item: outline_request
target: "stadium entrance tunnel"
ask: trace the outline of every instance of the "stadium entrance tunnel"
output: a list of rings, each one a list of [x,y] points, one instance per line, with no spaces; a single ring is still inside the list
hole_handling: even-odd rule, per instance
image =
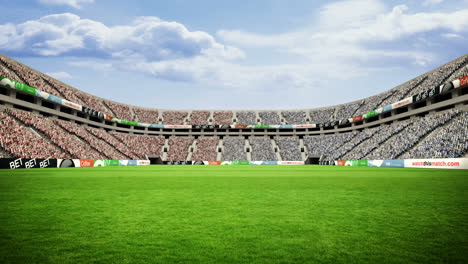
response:
[[[319,164],[320,156],[310,156],[306,159],[305,164],[308,165],[317,165]]]
[[[153,165],[160,165],[164,164],[164,163],[160,157],[161,156],[150,157],[149,155],[148,158],[150,160],[150,164]]]

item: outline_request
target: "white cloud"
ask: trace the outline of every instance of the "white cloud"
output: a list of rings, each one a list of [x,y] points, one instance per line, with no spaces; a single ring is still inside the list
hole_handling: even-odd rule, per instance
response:
[[[443,2],[445,0],[426,0],[421,4],[424,6],[430,6],[437,5]]]
[[[459,39],[463,37],[458,34],[450,33],[444,33],[446,34],[441,34],[442,37],[449,39]]]
[[[83,4],[87,4],[94,3],[94,0],[38,0],[38,2],[43,4],[50,5],[67,5],[74,8],[79,9],[81,9]]]
[[[58,72],[47,72],[46,74],[52,77],[57,79],[62,80],[72,79],[72,77],[69,73],[62,71]]]

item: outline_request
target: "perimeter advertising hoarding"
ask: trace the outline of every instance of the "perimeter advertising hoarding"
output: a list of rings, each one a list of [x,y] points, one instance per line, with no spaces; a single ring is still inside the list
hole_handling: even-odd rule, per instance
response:
[[[404,160],[369,160],[368,162],[368,166],[371,167],[399,167],[403,168],[404,166]]]
[[[94,167],[98,167],[103,166],[107,167],[112,166],[119,166],[119,160],[94,160]]]
[[[423,100],[424,100],[429,97],[431,97],[435,95],[439,94],[440,89],[438,88],[440,87],[434,87],[430,89],[418,94],[413,96],[412,99],[413,102],[417,102]]]
[[[57,168],[57,160],[55,159],[39,159],[11,158],[2,158],[4,159],[0,159],[0,169],[20,169],[41,168]]]
[[[277,161],[277,165],[304,165],[304,161]]]
[[[454,169],[468,169],[468,159],[466,158],[453,158],[449,159],[410,159],[404,160],[404,167],[407,168],[431,168]]]
[[[248,164],[253,165],[278,165],[278,162],[276,161],[250,161],[250,163]]]
[[[392,104],[392,109],[395,109],[401,107],[405,105],[411,104],[413,101],[413,97],[409,97],[407,98],[406,98],[397,102]]]

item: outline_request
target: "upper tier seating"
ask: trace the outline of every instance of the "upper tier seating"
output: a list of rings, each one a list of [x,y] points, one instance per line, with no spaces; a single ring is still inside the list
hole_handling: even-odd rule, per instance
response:
[[[278,112],[270,111],[262,111],[264,112],[259,112],[259,116],[261,119],[261,124],[268,125],[281,125],[281,120],[279,114],[278,116]]]
[[[214,111],[213,114],[213,125],[232,125],[233,123],[232,121],[233,115],[231,111]]]
[[[77,96],[76,95],[78,92],[72,88],[62,84],[58,81],[48,76],[42,74],[42,78],[53,87],[63,95],[64,99],[68,100],[75,103],[82,105],[86,104]]]
[[[282,111],[281,113],[285,120],[286,124],[291,125],[304,124],[306,123],[305,116],[306,118],[306,113],[303,111]]]
[[[199,137],[196,143],[196,147],[193,153],[192,152],[191,160],[194,161],[215,161],[217,156],[216,149],[219,139],[218,137]]]
[[[148,109],[133,107],[133,111],[134,111],[138,118],[138,122],[142,123],[157,124],[159,123],[158,118],[159,114],[158,110]]]
[[[131,113],[131,111],[128,105],[121,104],[112,102],[110,101],[104,100],[103,102],[108,108],[112,110],[113,113],[115,113],[115,117],[122,119],[131,121],[135,120],[135,119]]]
[[[190,116],[190,121],[187,123],[190,125],[204,125],[208,124],[208,119],[210,115],[210,112],[208,111],[201,111],[193,110]]]
[[[334,119],[337,120],[347,119],[356,116],[354,114],[359,107],[363,104],[363,99],[362,101],[340,105],[338,108],[336,115]]]
[[[183,125],[184,123],[184,119],[187,117],[188,113],[189,112],[181,111],[164,111],[163,114],[163,119],[164,117],[163,124],[168,125]]]
[[[237,124],[242,125],[253,125],[257,124],[256,120],[256,116],[254,112],[248,112],[242,111],[244,112],[236,112]]]
[[[327,109],[311,110],[309,113],[310,119],[310,123],[314,124],[318,124],[325,123],[331,121],[331,118],[332,116],[335,112],[335,108],[329,108]]]

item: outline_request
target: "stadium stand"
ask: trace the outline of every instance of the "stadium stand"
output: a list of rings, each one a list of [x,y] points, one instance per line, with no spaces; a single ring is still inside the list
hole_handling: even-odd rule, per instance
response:
[[[241,137],[225,137],[223,140],[224,150],[222,153],[222,160],[228,160],[232,161],[247,160],[247,156],[245,151],[244,149],[245,143],[245,139]]]
[[[334,119],[337,120],[353,117],[355,116],[354,114],[357,110],[363,103],[363,101],[358,101],[360,102],[356,102],[342,105],[341,104],[338,108],[336,115]]]
[[[103,102],[114,114],[115,112],[115,117],[119,118],[120,119],[130,120],[134,120],[134,119],[131,113],[130,107],[127,105],[116,103],[110,101],[104,100]]]
[[[57,147],[53,145],[48,141],[33,132],[28,128],[18,123],[15,119],[4,112],[0,112],[0,133],[1,135],[0,142],[3,149],[11,153],[18,158],[27,158],[31,157],[40,158],[70,158],[69,156]],[[6,157],[6,155],[2,155],[1,151],[0,153],[1,157]]]
[[[217,156],[216,149],[219,139],[218,137],[200,137],[197,139],[195,151],[194,151],[192,155],[191,158],[192,161],[215,161]]]
[[[158,156],[162,157],[162,149],[164,145],[165,141],[164,137],[160,136],[137,135],[131,134],[126,134],[113,131],[110,134],[126,145],[133,152],[141,158],[147,158],[144,156]]]
[[[301,156],[301,153],[299,147],[299,139],[296,137],[275,137],[275,141],[279,148],[280,154],[280,155],[283,161],[298,161],[303,160]]]
[[[236,112],[237,124],[244,125],[249,125],[256,124],[256,116],[254,112]]]
[[[158,118],[159,114],[158,110],[148,109],[133,107],[133,110],[137,116],[139,122],[153,124],[158,124],[159,122]]]
[[[210,115],[210,112],[208,111],[201,111],[193,110],[190,116],[190,121],[187,123],[190,125],[204,125],[208,124],[208,119]]]
[[[358,132],[350,132],[348,133],[338,134],[319,136],[308,136],[304,137],[304,144],[307,148],[308,155],[319,156],[323,155],[326,159],[330,159],[333,155],[336,150],[346,142],[350,140],[358,134]]]
[[[310,119],[310,123],[320,124],[321,123],[325,123],[331,121],[331,118],[332,116],[335,112],[335,108],[327,108],[329,109],[325,109],[313,110],[309,112]]]
[[[187,117],[188,113],[189,112],[181,111],[164,111],[163,114],[163,119],[164,117],[163,123],[169,125],[183,125],[184,123],[184,119]]]
[[[305,116],[306,118],[306,114],[305,111],[282,111],[281,114],[285,119],[286,124],[292,125],[295,124],[304,124],[306,123]]]
[[[229,125],[233,124],[232,119],[233,119],[233,115],[231,111],[214,111],[213,116],[213,125]]]
[[[249,140],[249,144],[251,145],[252,149],[252,160],[261,161],[273,161],[277,160],[277,158],[275,152],[273,151],[273,147],[271,143],[271,139],[266,137],[250,137]]]
[[[96,128],[88,127],[86,127],[86,130],[96,137],[104,141],[108,144],[113,147],[118,151],[131,159],[135,159],[136,160],[140,158],[137,154],[136,154],[127,146],[119,141],[114,137],[112,137],[109,133],[104,130]]]
[[[187,160],[189,146],[193,143],[194,139],[193,137],[170,137],[168,141],[169,147],[166,160],[173,161],[183,161]]]
[[[346,140],[342,146],[333,151],[333,152],[328,158],[332,160],[337,160],[354,148],[355,146],[359,144],[363,141],[369,138],[379,131],[382,127],[378,127],[374,128],[366,129],[360,132],[350,140]]]
[[[262,111],[264,112],[259,112],[259,116],[261,119],[261,124],[270,125],[279,125],[281,124],[281,120],[280,117],[277,112],[271,111]]]
[[[66,99],[70,101],[82,105],[86,104],[77,96],[76,95],[77,91],[72,88],[71,88],[48,76],[44,75],[42,75],[42,77],[46,83],[48,83],[63,95],[65,100]]]

